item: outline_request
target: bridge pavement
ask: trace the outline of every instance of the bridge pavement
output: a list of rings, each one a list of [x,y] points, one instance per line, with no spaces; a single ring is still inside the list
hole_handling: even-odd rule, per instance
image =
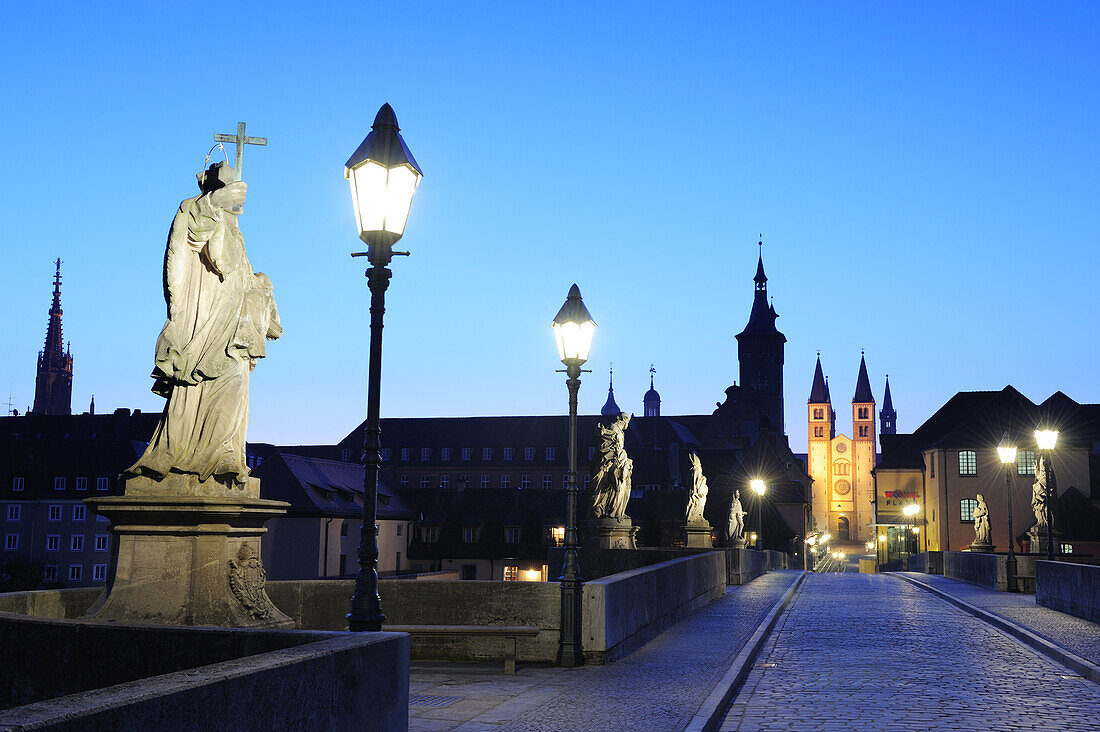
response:
[[[722,721],[721,730],[1018,730],[1100,730],[1100,688],[986,623],[898,577],[887,575],[815,574],[806,579],[774,629]]]

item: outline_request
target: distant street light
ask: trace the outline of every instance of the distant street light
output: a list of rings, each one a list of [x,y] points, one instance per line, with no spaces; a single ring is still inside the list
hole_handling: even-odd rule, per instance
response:
[[[392,272],[387,268],[393,256],[408,252],[394,252],[392,246],[402,237],[412,198],[422,174],[401,136],[394,113],[389,104],[384,104],[377,114],[371,131],[345,164],[345,179],[349,179],[359,238],[368,245],[368,252],[352,253],[352,257],[367,256],[371,266],[366,273],[371,294],[367,405],[363,458],[364,478],[362,521],[357,559],[359,565],[347,620],[350,631],[380,631],[385,620],[378,591],[377,491],[379,466],[381,461],[379,433],[381,351],[385,294]]]
[[[1007,591],[1012,592],[1017,592],[1016,576],[1017,562],[1014,550],[1014,535],[1012,505],[1011,476],[1011,466],[1016,462],[1017,454],[1017,448],[1010,442],[1007,432],[1005,432],[997,448],[998,456],[1005,469],[1005,495],[1008,531],[1008,551],[1006,561],[1006,571]]]
[[[908,504],[903,507],[903,514],[909,518],[910,524],[910,530],[907,534],[906,544],[907,554],[913,554],[912,549],[918,548],[915,541],[914,536],[917,532],[915,529],[915,515],[919,512],[920,508],[918,504]],[[908,543],[913,542],[913,546],[911,549]]]
[[[1047,520],[1047,560],[1054,560],[1053,537],[1054,529],[1053,508],[1056,492],[1056,478],[1051,454],[1055,449],[1059,434],[1058,430],[1053,429],[1045,422],[1034,433],[1038,447],[1041,452],[1046,473],[1046,485],[1045,508]]]
[[[755,478],[750,480],[750,487],[752,491],[756,496],[758,525],[758,533],[757,537],[758,541],[756,545],[758,550],[763,549],[763,510],[762,508],[763,500],[766,490],[766,483],[761,479]]]
[[[567,523],[565,533],[565,554],[560,582],[561,594],[561,624],[558,663],[563,666],[574,667],[584,664],[581,633],[581,611],[583,579],[580,574],[577,547],[577,524],[576,513],[577,491],[576,469],[577,435],[577,402],[583,363],[587,361],[596,325],[582,300],[578,286],[574,284],[570,289],[566,300],[554,319],[552,325],[560,359],[565,366],[566,381],[569,397],[569,470],[567,478]]]

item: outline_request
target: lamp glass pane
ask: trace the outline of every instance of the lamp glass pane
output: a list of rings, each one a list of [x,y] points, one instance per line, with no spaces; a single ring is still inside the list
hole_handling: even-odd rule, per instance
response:
[[[553,324],[554,333],[560,359],[564,361],[568,359],[576,359],[582,361],[587,361],[594,332],[595,325],[591,320],[582,324],[571,322]]]
[[[1038,445],[1039,449],[1044,450],[1054,450],[1056,445],[1059,432],[1056,430],[1036,430],[1034,434]]]
[[[389,170],[385,204],[385,230],[395,234],[401,235],[405,226],[413,195],[418,184],[420,176],[409,167],[402,165]]]
[[[360,232],[382,230],[385,222],[385,208],[387,201],[387,171],[385,167],[371,161],[367,162],[351,170],[352,192]]]
[[[1010,464],[1016,461],[1017,447],[998,447],[997,450],[1001,462],[1005,464]]]
[[[759,495],[764,495],[766,488],[764,481],[760,479],[752,479],[750,482],[751,489]]]

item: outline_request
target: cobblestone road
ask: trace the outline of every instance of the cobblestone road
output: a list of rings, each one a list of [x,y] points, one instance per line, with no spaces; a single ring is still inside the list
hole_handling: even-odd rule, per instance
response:
[[[769,610],[797,578],[798,572],[779,571],[766,574],[743,586],[727,588],[727,595],[685,618],[627,657],[606,666],[589,666],[571,670],[546,667],[521,667],[515,676],[502,675],[497,668],[434,664],[414,664],[410,676],[410,694],[429,703],[410,705],[410,730],[471,732],[489,730],[494,732],[544,730],[652,731],[683,729],[732,664],[733,660]],[[447,699],[447,703],[431,707],[432,699]]]
[[[775,628],[724,719],[721,730],[1018,730],[1100,730],[1100,688],[965,612],[900,579],[888,575],[818,574],[808,577]]]

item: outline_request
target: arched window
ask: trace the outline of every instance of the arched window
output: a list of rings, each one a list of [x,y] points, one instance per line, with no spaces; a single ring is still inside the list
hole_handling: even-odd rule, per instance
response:
[[[834,462],[833,467],[834,475],[841,476],[846,476],[850,475],[850,462],[838,460]]]
[[[960,522],[967,523],[973,523],[974,519],[974,512],[977,506],[977,500],[975,499],[965,498],[960,501]]]
[[[813,411],[813,419],[818,420],[824,419],[824,412],[823,408],[815,408]]]

